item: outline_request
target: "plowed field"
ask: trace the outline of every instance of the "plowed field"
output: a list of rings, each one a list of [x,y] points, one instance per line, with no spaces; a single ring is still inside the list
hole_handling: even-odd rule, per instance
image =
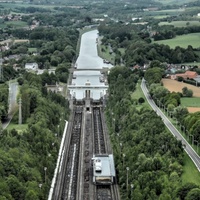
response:
[[[181,82],[175,81],[177,80],[166,79],[162,79],[162,80],[164,87],[165,87],[171,92],[182,92],[182,88],[184,87],[188,87],[187,88],[192,90],[193,92],[193,96],[196,97],[200,97],[200,88],[192,85]],[[195,112],[200,111],[200,108],[198,107],[187,107],[189,112]]]

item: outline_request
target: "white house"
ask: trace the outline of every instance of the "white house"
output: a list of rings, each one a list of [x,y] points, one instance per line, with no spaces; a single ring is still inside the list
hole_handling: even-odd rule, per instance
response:
[[[38,64],[36,63],[26,63],[25,65],[25,69],[28,70],[34,70],[34,71],[38,70]]]

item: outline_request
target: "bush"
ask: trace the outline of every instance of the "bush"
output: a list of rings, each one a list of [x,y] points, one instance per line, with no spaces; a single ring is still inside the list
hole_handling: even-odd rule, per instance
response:
[[[141,104],[145,102],[144,98],[142,97],[141,96],[138,100],[138,104],[139,103]]]

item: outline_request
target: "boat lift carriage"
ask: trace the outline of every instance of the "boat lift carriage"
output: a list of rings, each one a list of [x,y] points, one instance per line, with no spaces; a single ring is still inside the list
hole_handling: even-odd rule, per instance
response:
[[[112,154],[108,154],[104,155],[94,155],[92,159],[93,163],[93,183],[96,185],[109,185],[114,184],[115,180],[115,175],[116,177],[115,170],[114,159]]]

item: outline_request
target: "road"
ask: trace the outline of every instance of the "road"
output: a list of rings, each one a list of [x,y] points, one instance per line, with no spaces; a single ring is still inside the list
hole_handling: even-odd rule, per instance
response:
[[[4,129],[9,125],[9,124],[12,118],[17,105],[17,99],[18,87],[18,83],[16,82],[9,82],[9,106],[8,115],[8,119],[2,123],[3,130]]]
[[[200,158],[199,156],[185,139],[176,128],[164,114],[157,106],[153,100],[149,97],[149,93],[145,83],[145,81],[143,78],[141,85],[142,90],[148,102],[154,111],[158,113],[156,114],[159,115],[162,119],[164,123],[166,126],[176,139],[182,141],[182,143],[184,147],[185,152],[187,153],[194,163],[198,170],[199,172],[200,170]]]

